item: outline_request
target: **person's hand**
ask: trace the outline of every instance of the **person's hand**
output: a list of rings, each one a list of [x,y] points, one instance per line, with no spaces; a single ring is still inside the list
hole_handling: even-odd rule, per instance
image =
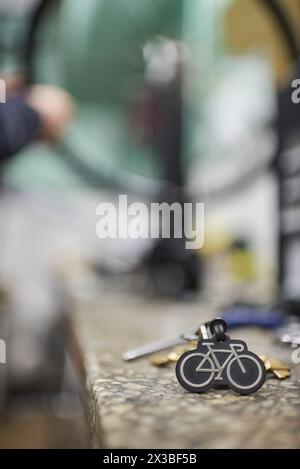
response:
[[[61,137],[66,127],[75,113],[75,106],[73,98],[65,91],[57,87],[46,85],[37,85],[30,87],[27,93],[27,103],[39,114],[42,121],[42,127],[41,138],[50,141],[56,141]]]

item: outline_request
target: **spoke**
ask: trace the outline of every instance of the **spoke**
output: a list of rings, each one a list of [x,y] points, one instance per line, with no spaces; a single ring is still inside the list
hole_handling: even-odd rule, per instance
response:
[[[242,363],[240,359],[239,358],[237,359],[240,367],[243,374],[246,374],[246,370]]]

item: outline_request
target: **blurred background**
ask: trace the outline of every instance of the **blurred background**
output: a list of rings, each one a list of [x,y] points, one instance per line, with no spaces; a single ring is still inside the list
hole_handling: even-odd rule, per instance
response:
[[[279,307],[283,314],[299,315],[300,287],[300,226],[298,176],[300,166],[297,132],[300,113],[291,102],[291,81],[298,76],[300,2],[293,0],[272,1],[254,0],[92,0],[77,2],[70,0],[0,0],[0,76],[16,83],[7,97],[24,96],[36,85],[52,85],[68,91],[75,109],[73,117],[58,138],[34,140],[1,164],[1,226],[0,275],[2,288],[0,322],[0,336],[8,345],[8,365],[0,369],[0,402],[7,420],[0,445],[88,446],[87,430],[85,426],[84,367],[70,319],[74,302],[95,296],[124,291],[143,296],[201,303],[203,298],[219,296],[224,303],[231,299]],[[117,201],[118,194],[127,194],[130,201],[205,202],[205,246],[198,252],[186,252],[182,240],[99,240],[96,235],[96,206],[103,201]],[[50,415],[45,425],[44,417],[30,425],[33,442],[24,442],[23,420],[17,420],[24,415]],[[76,421],[76,435],[57,439],[57,429]],[[37,439],[43,426],[43,441]]]

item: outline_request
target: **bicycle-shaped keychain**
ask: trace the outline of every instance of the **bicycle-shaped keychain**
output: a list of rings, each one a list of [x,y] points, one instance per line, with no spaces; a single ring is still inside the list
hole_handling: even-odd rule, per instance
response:
[[[178,361],[176,367],[176,373],[179,383],[187,390],[194,393],[202,393],[212,388],[219,386],[227,386],[235,392],[239,394],[246,395],[256,392],[264,384],[266,377],[266,372],[264,364],[258,356],[249,351],[245,342],[238,340],[233,340],[226,334],[227,328],[226,322],[222,320],[217,319],[211,322],[210,327],[212,338],[208,340],[199,340],[197,349],[183,354]]]

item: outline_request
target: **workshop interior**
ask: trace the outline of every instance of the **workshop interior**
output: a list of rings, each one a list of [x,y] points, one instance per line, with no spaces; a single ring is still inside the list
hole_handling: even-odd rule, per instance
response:
[[[191,450],[206,448],[260,449],[300,448],[300,0],[0,0],[0,144],[1,178],[0,207],[0,449],[92,449],[185,448]],[[168,207],[170,228],[165,230],[163,214],[155,220],[154,206]],[[156,235],[139,233],[142,224],[157,226]],[[201,242],[190,248],[191,234]],[[202,214],[201,220],[190,220],[191,213]],[[104,224],[103,215],[111,208],[111,214]],[[134,221],[135,236],[127,227]],[[188,234],[184,228],[191,222]]]

